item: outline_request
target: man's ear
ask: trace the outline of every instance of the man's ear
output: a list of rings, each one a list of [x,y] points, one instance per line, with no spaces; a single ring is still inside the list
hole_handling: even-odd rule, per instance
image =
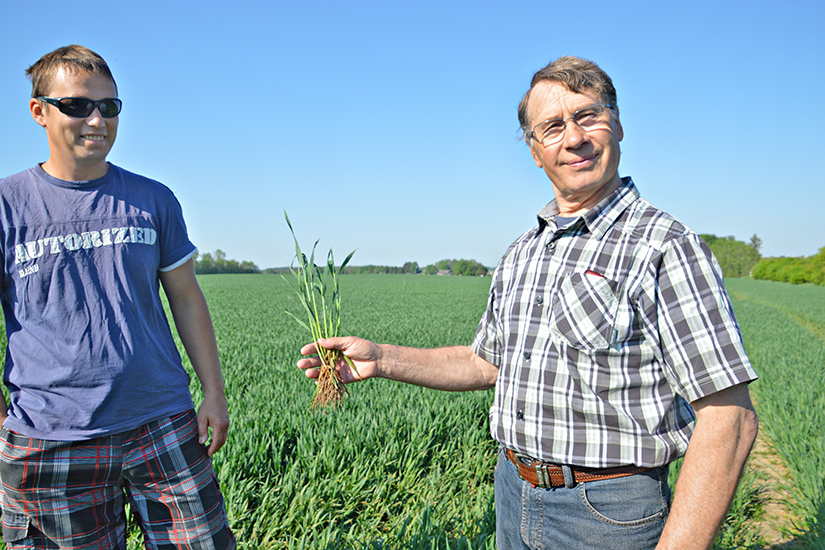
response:
[[[532,156],[538,168],[543,168],[543,166],[541,160],[535,151],[535,150],[531,142],[528,146],[530,150]]]
[[[46,127],[45,112],[45,107],[40,100],[38,100],[35,98],[31,98],[29,108],[30,106],[30,111],[33,118],[39,125],[45,128]]]

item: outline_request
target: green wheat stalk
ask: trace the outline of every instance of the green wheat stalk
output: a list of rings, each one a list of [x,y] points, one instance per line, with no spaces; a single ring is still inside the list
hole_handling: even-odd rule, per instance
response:
[[[335,405],[341,400],[343,393],[348,392],[335,366],[339,358],[344,358],[353,371],[359,374],[352,361],[338,350],[327,350],[318,344],[319,339],[340,336],[341,320],[341,298],[339,286],[340,275],[356,251],[351,252],[339,267],[335,267],[333,251],[330,249],[327,256],[326,269],[315,264],[315,253],[320,239],[314,243],[309,259],[302,251],[287,213],[283,212],[295,243],[295,256],[289,268],[294,279],[292,283],[282,276],[295,291],[306,314],[307,323],[290,311],[285,312],[295,319],[299,325],[309,332],[315,344],[318,355],[322,362],[321,371],[312,404],[313,408],[330,404]]]

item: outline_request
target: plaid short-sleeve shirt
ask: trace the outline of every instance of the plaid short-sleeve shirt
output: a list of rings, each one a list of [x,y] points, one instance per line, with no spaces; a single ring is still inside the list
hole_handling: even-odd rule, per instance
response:
[[[648,468],[664,465],[685,453],[695,420],[689,402],[757,377],[745,353],[738,326],[716,260],[700,237],[675,219],[642,199],[629,177],[618,190],[580,218],[560,229],[556,224],[556,205],[553,201],[539,213],[539,223],[512,244],[495,270],[488,305],[472,345],[473,351],[500,369],[490,415],[492,436],[507,447],[542,460],[588,467],[608,467],[632,464]]]

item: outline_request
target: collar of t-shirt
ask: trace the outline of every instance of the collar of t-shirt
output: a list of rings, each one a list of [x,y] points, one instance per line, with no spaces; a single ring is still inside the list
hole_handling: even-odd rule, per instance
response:
[[[579,218],[579,216],[571,217],[564,217],[557,215],[556,218],[556,222],[557,228],[561,229]]]

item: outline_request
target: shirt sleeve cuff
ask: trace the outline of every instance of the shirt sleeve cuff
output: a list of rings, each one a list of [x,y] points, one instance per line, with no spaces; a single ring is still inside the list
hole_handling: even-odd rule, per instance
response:
[[[168,266],[160,268],[159,271],[164,272],[168,272],[173,270],[187,262],[191,258],[197,253],[197,249],[190,251],[190,253],[186,255],[176,262]]]

